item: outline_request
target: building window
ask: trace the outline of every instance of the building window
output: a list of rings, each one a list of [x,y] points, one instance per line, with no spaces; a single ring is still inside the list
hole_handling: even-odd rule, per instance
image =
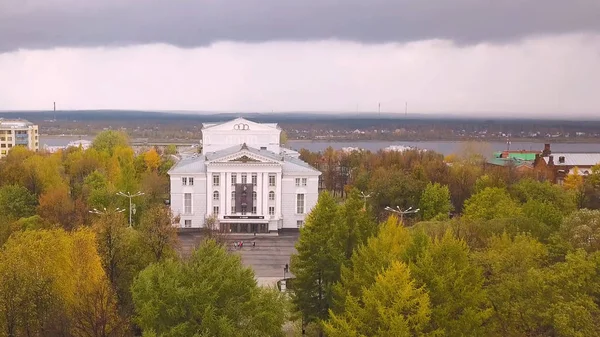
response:
[[[231,177],[231,185],[234,186],[237,182],[237,176],[236,174],[232,174]]]
[[[219,193],[218,191],[214,191],[213,194],[213,200],[218,201],[219,199]]]
[[[189,177],[188,180],[190,186],[193,186],[194,184],[194,179],[193,177]]]
[[[246,215],[247,211],[246,206],[242,206],[242,210],[241,211],[242,215]]]
[[[192,221],[190,220],[184,220],[184,225],[186,228],[190,228],[192,223]]]
[[[257,214],[257,206],[253,206],[252,209],[252,214]]]
[[[247,184],[247,173],[246,175],[245,173],[241,175],[241,183],[243,184]]]
[[[191,193],[185,193],[184,196],[184,213],[187,214],[191,214],[192,212],[192,197]]]
[[[213,177],[213,186],[219,186],[220,184],[220,176],[218,174],[214,174]]]
[[[269,177],[269,186],[273,187],[276,186],[276,176],[274,174],[270,174]]]
[[[213,213],[214,215],[218,215],[219,213],[219,206],[214,206],[213,209]]]
[[[252,193],[252,198],[254,202],[257,200],[257,193],[258,192],[254,191]]]
[[[305,195],[303,194],[297,194],[296,203],[297,209],[296,214],[304,214],[304,199]]]
[[[255,173],[253,173],[251,177],[252,183],[253,186],[257,186],[257,174]]]
[[[235,205],[232,205],[231,208],[231,214],[235,214],[236,213],[236,209]]]
[[[299,178],[295,178],[295,186],[298,187],[300,186],[300,183],[301,179]]]
[[[275,207],[271,206],[269,208],[269,215],[273,216],[274,214],[275,216]]]
[[[269,199],[270,201],[274,201],[275,199],[275,193],[272,191],[270,191],[269,194]]]
[[[304,221],[302,220],[297,220],[297,228],[302,228],[304,224]]]
[[[307,178],[302,178],[302,186],[307,186]]]
[[[187,177],[183,177],[181,178],[182,182],[182,185],[185,185],[183,186],[187,185]]]
[[[235,190],[234,192],[233,190],[231,193],[231,200],[235,200],[236,194]]]

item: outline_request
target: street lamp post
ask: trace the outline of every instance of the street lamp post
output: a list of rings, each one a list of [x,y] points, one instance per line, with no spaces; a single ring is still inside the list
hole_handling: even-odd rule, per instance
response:
[[[103,210],[104,211],[97,210],[95,207],[94,209],[87,212],[94,214],[103,215],[109,212],[105,207]],[[114,211],[116,213],[121,213],[125,211],[125,209],[116,208]]]
[[[412,206],[405,210],[403,210],[398,206],[396,206],[396,209],[395,209],[388,206],[384,208],[386,209],[384,210],[395,213],[400,215],[402,224],[403,222],[403,218],[405,214],[414,214],[420,211],[420,209],[412,209]]]
[[[363,198],[365,206],[366,208],[367,199],[371,197],[372,196],[371,193],[370,193],[366,195],[365,196],[364,192],[361,191],[360,193],[362,198]]]
[[[135,197],[140,196],[145,194],[145,193],[138,191],[137,193],[133,194],[129,193],[131,192],[123,193],[125,192],[120,192],[116,193],[117,195],[129,198],[129,225],[131,228],[132,224],[132,198]]]

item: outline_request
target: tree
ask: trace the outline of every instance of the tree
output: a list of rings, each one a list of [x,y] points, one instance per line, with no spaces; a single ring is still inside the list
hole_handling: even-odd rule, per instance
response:
[[[324,324],[324,328],[328,336],[335,337],[382,336],[397,337],[422,335],[429,322],[431,313],[430,300],[425,289],[417,286],[410,276],[409,268],[402,262],[394,261],[387,270],[376,276],[374,284],[365,289],[360,298],[350,296],[346,297],[345,311],[338,315],[331,311],[331,319]]]
[[[338,212],[336,216],[334,232],[330,233],[338,238],[335,240],[340,243],[343,250],[345,260],[350,259],[354,250],[357,246],[366,242],[368,238],[375,234],[377,229],[377,225],[369,210],[360,196],[358,190],[352,189],[344,203],[338,208]]]
[[[129,141],[128,136],[124,132],[111,130],[107,130],[99,133],[94,139],[92,146],[92,148],[99,152],[105,152],[111,157],[117,147],[129,147]]]
[[[171,145],[166,146],[163,153],[168,156],[175,155],[177,154],[177,147],[173,144],[169,144]]]
[[[386,217],[386,211],[383,209],[388,206],[394,207],[398,206],[402,208],[415,207],[418,203],[426,184],[424,181],[415,179],[394,168],[384,168],[382,167],[375,170],[372,175],[369,186],[369,190],[377,193],[372,198],[375,214],[381,219]]]
[[[510,194],[523,204],[531,200],[533,200],[548,203],[554,206],[564,214],[569,214],[577,209],[575,202],[569,193],[565,193],[565,190],[559,186],[551,183],[547,181],[541,182],[531,179],[523,179],[510,187]]]
[[[576,204],[578,208],[583,208],[585,201],[585,190],[584,177],[580,173],[578,167],[574,167],[572,174],[568,174],[564,180],[564,184],[563,185],[566,190],[571,191],[574,195]]]
[[[283,129],[280,134],[280,143],[282,146],[287,144],[288,140],[288,136],[286,132]]]
[[[0,209],[5,217],[15,220],[24,217],[34,216],[37,203],[36,197],[25,187],[18,185],[7,185],[0,188]]]
[[[69,195],[68,187],[64,186],[64,187],[53,189],[42,194],[39,199],[39,205],[37,208],[37,213],[48,222],[53,225],[59,225],[66,230],[70,230],[81,224],[74,223],[74,204]]]
[[[421,286],[428,291],[431,304],[431,318],[429,326],[425,330],[431,332],[442,332],[446,335],[451,336],[465,335],[472,336],[485,335],[484,324],[490,316],[492,311],[487,302],[487,297],[483,287],[484,279],[481,269],[472,262],[469,256],[469,249],[465,242],[454,237],[448,230],[441,239],[434,239],[410,267],[411,273],[416,281],[416,285]]]
[[[381,224],[377,235],[368,239],[366,244],[357,247],[349,262],[342,266],[341,270],[340,281],[334,287],[335,300],[334,312],[339,313],[344,312],[345,299],[348,295],[360,299],[363,289],[367,288],[375,282],[375,277],[382,271],[390,267],[393,261],[397,261],[410,262],[411,258],[419,254],[427,243],[425,242],[420,242],[411,236],[409,231],[399,223],[398,219],[394,216],[390,216],[387,221]]]
[[[228,253],[224,247],[211,240],[204,241],[186,262],[169,259],[149,266],[140,273],[132,285],[132,290],[136,313],[135,320],[147,335],[160,336],[238,336],[241,332],[245,336],[282,336],[282,327],[285,317],[282,297],[273,289],[262,289],[257,286],[253,272],[248,268],[243,267],[239,256]]]
[[[154,148],[151,148],[151,149],[143,154],[143,156],[147,169],[151,171],[156,171],[158,168],[160,164],[161,159],[159,155]]]
[[[295,276],[292,300],[297,308],[302,314],[306,323],[316,322],[326,319],[332,303],[332,285],[339,280],[340,267],[344,252],[339,242],[335,242],[331,234],[335,232],[335,220],[338,207],[334,198],[328,192],[322,192],[316,205],[308,216],[305,225],[301,230],[299,239],[296,245],[297,254],[291,256],[291,271]]]
[[[98,247],[102,262],[109,280],[112,284],[116,284],[117,278],[119,274],[119,261],[120,255],[119,248],[121,248],[123,244],[127,224],[122,214],[111,210],[107,211],[105,209],[105,213],[101,215],[98,219],[93,222],[93,226],[98,242]]]
[[[161,261],[166,258],[176,256],[175,247],[177,243],[177,231],[173,224],[173,219],[170,208],[160,204],[152,206],[144,212],[141,219],[140,226],[141,237],[148,250],[152,253],[155,261]]]
[[[548,256],[546,248],[539,242],[525,235],[517,235],[512,239],[506,234],[491,238],[488,249],[474,256],[482,267],[487,278],[486,286],[489,300],[494,310],[487,327],[487,335],[501,335],[506,336],[529,335],[543,336],[552,335],[548,329],[548,318],[544,309],[550,306],[547,297],[543,295],[548,291],[546,278],[541,269]]]
[[[114,299],[109,292],[102,292],[107,286],[107,281],[97,252],[93,233],[87,229],[69,233],[59,230],[53,231],[26,231],[12,236],[0,252],[0,328],[6,336],[56,336],[63,335],[105,337],[123,335],[121,320],[117,313]]]
[[[464,210],[463,214],[465,218],[470,219],[490,220],[497,218],[507,218],[516,217],[521,215],[521,210],[518,204],[513,200],[505,189],[497,188],[486,188],[475,194],[465,202]]]
[[[449,214],[452,209],[452,206],[450,198],[450,192],[448,186],[443,186],[438,183],[428,183],[421,196],[420,206],[424,220],[444,220],[449,218]]]
[[[588,252],[600,251],[600,210],[591,210],[583,209],[573,213],[564,219],[557,234],[555,241],[567,251],[573,251],[577,249],[583,249]]]

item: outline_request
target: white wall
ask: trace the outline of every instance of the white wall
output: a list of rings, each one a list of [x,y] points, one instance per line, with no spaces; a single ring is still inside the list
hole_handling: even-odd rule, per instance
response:
[[[192,228],[201,228],[204,224],[206,213],[206,176],[203,174],[177,174],[175,175],[171,175],[171,209],[174,216],[180,215],[181,219],[180,224],[183,228],[185,224],[185,220],[192,220]],[[192,214],[184,214],[184,193],[192,193]],[[194,186],[185,185],[187,186],[182,185],[181,177],[194,177]]]
[[[240,145],[245,143],[250,147],[260,149],[261,147],[265,147],[270,151],[277,153],[279,152],[279,143],[281,130],[272,128],[265,130],[215,130],[207,129],[202,131],[203,147],[203,153],[215,152],[236,145]]]
[[[284,175],[282,186],[282,202],[283,224],[283,228],[297,228],[297,220],[305,220],[305,218],[316,204],[318,197],[318,176],[309,176],[300,174],[296,175],[290,174],[285,176]],[[304,214],[296,214],[296,195],[301,193],[305,194],[305,201]],[[297,187],[295,184],[295,178],[307,178],[307,186],[303,186]]]

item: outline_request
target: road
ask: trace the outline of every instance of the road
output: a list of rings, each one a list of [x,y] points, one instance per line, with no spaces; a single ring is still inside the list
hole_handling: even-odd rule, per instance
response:
[[[290,263],[290,256],[296,252],[294,245],[298,238],[298,233],[285,234],[287,235],[267,234],[258,234],[255,236],[252,234],[231,234],[218,236],[225,241],[229,251],[240,255],[244,266],[251,267],[254,271],[258,284],[262,286],[272,286],[276,285],[277,281],[284,277],[284,269],[285,265]],[[202,239],[202,234],[197,232],[193,233],[188,232],[184,233],[179,233],[180,245],[180,251],[183,256],[189,256]],[[235,248],[233,243],[243,241],[243,248]],[[293,277],[292,273],[286,273],[285,277]]]

